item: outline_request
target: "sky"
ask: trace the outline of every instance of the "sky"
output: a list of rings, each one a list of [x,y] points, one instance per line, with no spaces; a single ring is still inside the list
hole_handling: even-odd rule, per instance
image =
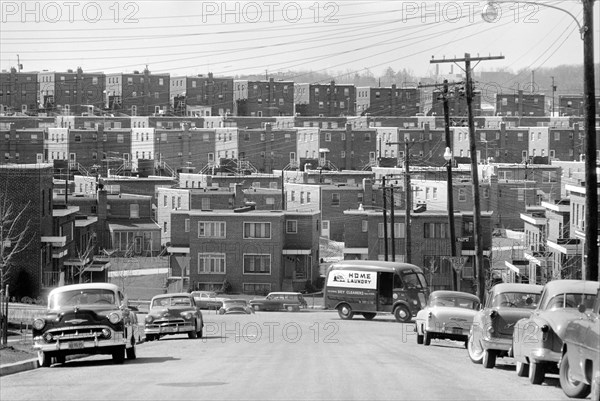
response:
[[[152,73],[169,73],[173,76],[205,74],[212,71],[215,76],[233,76],[245,74],[270,74],[281,71],[317,71],[334,73],[370,72],[379,77],[389,66],[396,71],[406,69],[419,76],[432,75],[437,67],[430,59],[464,57],[466,52],[473,56],[505,56],[502,60],[482,61],[476,68],[485,72],[505,68],[513,71],[582,63],[583,47],[575,17],[581,24],[583,7],[580,0],[516,2],[467,0],[463,1],[377,1],[373,0],[303,1],[124,1],[108,0],[86,1],[0,1],[0,69],[7,70],[17,66],[17,54],[24,71],[65,71],[79,67],[88,72],[102,71],[106,73],[140,71],[147,66]],[[594,40],[600,44],[598,12],[600,2],[595,1]],[[440,65],[440,73],[450,72],[449,63]]]

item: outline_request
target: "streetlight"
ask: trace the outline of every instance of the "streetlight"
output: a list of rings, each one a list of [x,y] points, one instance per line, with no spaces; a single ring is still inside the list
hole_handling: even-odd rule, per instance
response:
[[[459,282],[459,278],[454,267],[456,252],[455,224],[454,219],[453,193],[452,178],[452,153],[450,147],[446,147],[443,157],[446,161],[447,175],[447,197],[448,217],[450,236],[450,243],[453,284],[453,290],[460,290]]]

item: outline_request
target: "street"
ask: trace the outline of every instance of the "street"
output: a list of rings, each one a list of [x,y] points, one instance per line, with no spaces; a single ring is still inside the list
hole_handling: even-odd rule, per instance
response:
[[[229,400],[333,399],[484,400],[514,400],[518,399],[561,400],[568,399],[560,388],[557,376],[551,375],[542,386],[531,385],[528,379],[517,377],[511,358],[499,359],[497,367],[489,370],[470,361],[463,343],[435,339],[430,346],[417,345],[412,324],[398,324],[391,315],[380,315],[370,322],[357,315],[353,320],[340,320],[336,311],[302,311],[297,313],[279,312],[260,312],[250,315],[233,315],[221,316],[208,311],[204,313],[205,326],[203,339],[192,340],[183,335],[167,336],[158,341],[140,344],[137,349],[137,359],[115,366],[109,356],[91,356],[51,367],[1,377],[0,396],[1,400],[101,400],[163,400],[220,399]]]

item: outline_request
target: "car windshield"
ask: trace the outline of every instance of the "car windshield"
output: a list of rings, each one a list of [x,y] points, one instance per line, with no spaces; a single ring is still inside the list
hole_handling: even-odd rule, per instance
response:
[[[593,306],[596,299],[596,294],[566,293],[558,294],[551,298],[548,302],[545,309],[549,309],[570,308],[576,309],[581,304],[585,305],[586,310],[590,310]]]
[[[430,306],[455,307],[463,308],[468,309],[477,309],[479,305],[478,301],[472,299],[461,297],[443,296],[445,297],[440,297],[432,298],[430,302]]]
[[[65,306],[87,305],[94,304],[116,305],[115,299],[116,300],[114,292],[108,289],[86,289],[84,290],[80,290],[66,291],[54,294],[50,297],[49,304],[49,309],[56,309]]]
[[[187,297],[168,297],[166,298],[161,298],[155,299],[152,303],[152,307],[176,306],[191,306],[191,300]]]
[[[534,309],[538,306],[541,294],[535,293],[511,292],[504,292],[496,295],[493,299],[492,303],[492,307],[509,307],[530,309]]]
[[[411,272],[409,273],[403,273],[402,279],[406,287],[411,288],[423,288],[428,287],[424,275],[421,273]]]

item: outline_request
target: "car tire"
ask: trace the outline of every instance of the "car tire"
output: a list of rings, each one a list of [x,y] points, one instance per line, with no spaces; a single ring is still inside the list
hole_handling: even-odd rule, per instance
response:
[[[290,305],[289,304],[286,308],[287,311],[289,312],[293,312],[295,310],[294,306]]]
[[[197,339],[197,324],[195,324],[193,330],[189,332],[188,333],[188,338],[191,339]]]
[[[423,338],[423,345],[428,346],[430,345],[431,341],[431,333],[424,331]]]
[[[197,331],[197,336],[198,338],[202,338],[203,336],[203,328],[202,326],[198,332]]]
[[[125,355],[125,347],[123,346],[119,346],[113,350],[112,355],[113,363],[116,364],[122,364],[124,363]]]
[[[145,337],[145,341],[148,342],[153,341],[155,340],[155,336],[153,335],[146,335]]]
[[[341,319],[345,320],[349,320],[353,318],[354,314],[350,305],[346,304],[341,304],[343,305],[338,306],[338,313]]]
[[[52,363],[52,357],[46,352],[42,351],[38,351],[38,362],[40,367],[50,367]]]
[[[397,321],[402,323],[406,323],[411,321],[412,315],[410,311],[406,306],[401,304],[397,306],[394,310],[394,315]]]
[[[376,314],[377,313],[373,313],[365,312],[361,314],[363,315],[363,317],[367,320],[373,320],[375,318]]]
[[[484,368],[489,369],[494,368],[496,363],[497,352],[494,350],[489,350],[489,349],[484,351],[483,356],[483,364]]]
[[[260,306],[258,305],[253,305],[253,307],[254,311],[258,311],[260,310]]]
[[[537,385],[542,384],[545,378],[545,374],[546,370],[543,362],[531,362],[529,368],[529,379],[532,384]]]
[[[61,364],[67,363],[66,362],[66,355],[64,354],[57,354],[55,358],[56,363]]]
[[[575,380],[570,377],[570,367],[569,360],[567,354],[565,354],[560,365],[559,376],[560,383],[561,387],[566,395],[571,398],[585,398],[589,394],[591,389],[589,385],[584,382],[579,381]]]
[[[416,328],[415,328],[417,335],[416,341],[417,339],[417,344],[422,345],[424,341],[424,335],[418,333],[418,329]],[[421,328],[422,330],[424,329],[422,328]]]
[[[135,360],[137,356],[136,353],[136,346],[135,339],[132,338],[131,343],[132,341],[132,343],[131,347],[126,349],[126,358],[129,360]]]
[[[467,349],[469,357],[472,362],[476,364],[482,364],[483,361],[484,351],[479,341],[475,339],[472,333],[467,340]]]
[[[516,370],[517,376],[522,377],[528,377],[529,373],[529,365],[530,364],[518,361],[516,363]]]

